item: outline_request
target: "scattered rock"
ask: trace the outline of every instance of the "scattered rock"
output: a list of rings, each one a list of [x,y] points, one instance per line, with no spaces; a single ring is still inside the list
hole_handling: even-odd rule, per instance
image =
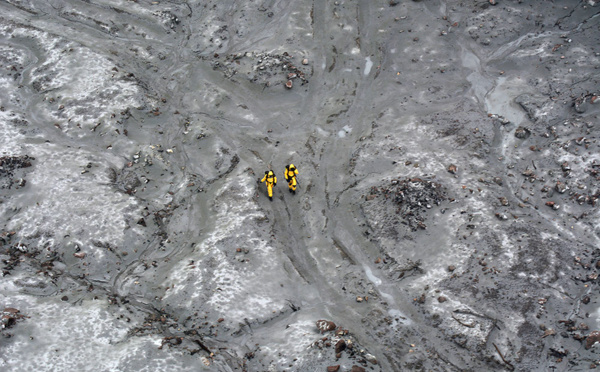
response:
[[[449,173],[454,174],[456,174],[457,170],[457,166],[453,164],[450,164],[447,169]]]
[[[365,372],[365,368],[355,365],[353,365],[351,369],[351,372]]]
[[[339,371],[340,367],[340,365],[337,365],[333,366],[328,366],[327,368],[327,372],[335,372]]]
[[[16,324],[18,320],[25,318],[25,316],[21,314],[19,310],[14,308],[6,307],[0,314],[1,329],[9,328]]]
[[[438,302],[441,303],[446,302],[447,300],[447,298],[443,296],[439,296],[441,297],[438,297]]]
[[[456,267],[454,265],[450,265],[449,267],[448,265],[448,271],[451,272],[455,271]]]
[[[597,97],[596,95],[587,93],[589,94],[583,94],[579,97],[574,100],[572,105],[577,113],[585,113],[589,107],[590,102],[592,104],[596,102],[597,101]]]
[[[25,154],[24,156],[6,156],[0,157],[0,188],[5,189],[10,189],[13,185],[17,185],[19,187],[23,187],[26,181],[21,178],[21,181],[13,182],[14,175],[16,170],[18,169],[31,167],[32,165],[31,161],[36,159]]]

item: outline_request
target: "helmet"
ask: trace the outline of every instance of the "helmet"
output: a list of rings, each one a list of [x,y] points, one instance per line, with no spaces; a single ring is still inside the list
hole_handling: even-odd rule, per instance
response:
[[[295,170],[295,166],[292,164],[290,164],[289,167],[290,170],[293,171]]]

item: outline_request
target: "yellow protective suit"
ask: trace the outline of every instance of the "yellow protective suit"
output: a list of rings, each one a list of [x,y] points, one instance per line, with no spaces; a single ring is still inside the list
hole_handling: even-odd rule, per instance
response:
[[[274,171],[265,171],[265,175],[260,182],[265,182],[268,190],[268,194],[271,201],[272,201],[273,191],[273,186],[277,184],[277,179],[273,172]]]
[[[285,174],[285,178],[288,182],[289,191],[295,194],[297,183],[296,176],[298,175],[298,171],[296,167],[292,164],[286,166],[284,176]]]

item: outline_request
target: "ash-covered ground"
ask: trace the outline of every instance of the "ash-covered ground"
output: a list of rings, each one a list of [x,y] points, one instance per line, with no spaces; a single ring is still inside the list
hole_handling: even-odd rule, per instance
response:
[[[600,1],[547,1],[487,0],[454,1],[334,0],[320,1],[6,0],[0,3],[0,270],[0,368],[4,371],[574,371],[600,368],[600,309],[598,301],[600,265],[600,151]],[[289,162],[299,167],[298,193],[289,194],[282,172]],[[259,180],[268,168],[279,178],[272,203]]]

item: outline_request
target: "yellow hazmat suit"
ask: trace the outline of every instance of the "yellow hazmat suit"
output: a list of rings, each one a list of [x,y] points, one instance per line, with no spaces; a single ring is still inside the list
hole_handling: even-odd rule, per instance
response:
[[[286,166],[285,171],[285,179],[288,181],[289,191],[295,194],[297,183],[296,176],[298,175],[298,171],[296,167],[292,164]]]
[[[273,186],[277,184],[277,179],[273,172],[274,171],[265,171],[265,175],[260,182],[266,182],[266,185],[268,190],[268,194],[271,201],[272,201],[273,191]]]

